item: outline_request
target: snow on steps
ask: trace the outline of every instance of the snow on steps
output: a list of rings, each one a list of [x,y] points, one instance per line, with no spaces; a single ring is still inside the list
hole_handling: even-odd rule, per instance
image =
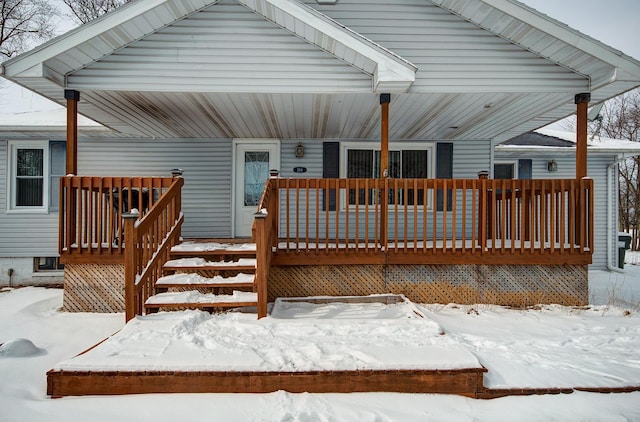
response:
[[[216,276],[212,278],[205,277],[195,273],[178,273],[162,277],[156,281],[156,288],[185,287],[200,287],[207,288],[211,287],[215,288],[219,287],[250,288],[254,287],[255,274],[250,274],[240,273],[232,277],[228,277]]]
[[[241,258],[236,261],[209,261],[201,257],[193,257],[189,258],[183,258],[171,260],[166,262],[162,268],[166,271],[197,271],[201,270],[218,271],[245,271],[254,272],[256,265],[256,259],[252,258]]]
[[[184,242],[173,247],[171,253],[172,259],[164,264],[163,271],[166,275],[160,278],[155,285],[157,294],[149,298],[145,304],[146,309],[153,312],[161,308],[169,310],[180,308],[200,309],[232,307],[257,306],[257,293],[254,292],[256,263],[255,255],[256,251],[256,244],[243,244],[208,242]],[[218,288],[226,288],[233,289],[233,294],[223,294],[207,293],[197,290],[170,292],[171,288],[185,289]]]
[[[257,293],[251,292],[235,291],[230,295],[220,295],[204,293],[195,290],[193,291],[160,293],[149,298],[145,303],[146,309],[169,308],[195,308],[234,307],[257,306]]]
[[[256,245],[252,243],[239,244],[211,242],[184,242],[174,246],[171,250],[171,253],[173,257],[182,256],[255,256],[256,250]]]

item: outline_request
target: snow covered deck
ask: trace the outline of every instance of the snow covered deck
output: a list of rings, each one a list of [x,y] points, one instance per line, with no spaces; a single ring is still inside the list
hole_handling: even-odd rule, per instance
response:
[[[449,393],[475,397],[482,384],[482,374],[486,371],[474,355],[450,336],[446,335],[440,326],[421,312],[414,304],[399,296],[380,295],[367,298],[347,298],[277,299],[268,318],[256,320],[255,314],[238,312],[215,314],[199,311],[164,312],[137,317],[116,334],[83,354],[58,364],[48,373],[48,392],[51,396],[169,392],[266,392],[284,390],[295,392],[335,392],[380,391]]]

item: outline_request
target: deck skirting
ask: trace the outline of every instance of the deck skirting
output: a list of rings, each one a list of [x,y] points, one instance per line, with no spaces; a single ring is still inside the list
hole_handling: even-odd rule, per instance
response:
[[[125,311],[124,293],[124,264],[75,264],[67,263],[64,269],[64,289],[63,310],[69,312],[115,313]]]
[[[483,303],[518,307],[552,303],[570,306],[582,306],[588,304],[588,265],[481,265],[477,264],[421,265],[355,265],[320,265],[274,266],[270,269],[268,285],[268,300],[273,301],[278,297],[339,296],[364,296],[384,293],[403,294],[416,303],[451,303],[468,304]],[[124,311],[124,269],[122,264],[67,264],[65,268],[64,299],[63,310],[71,312],[92,312],[107,313]]]
[[[270,302],[278,297],[333,296],[363,296],[382,293],[403,294],[413,302],[422,303],[449,303],[470,304],[483,303],[519,307],[553,303],[569,306],[582,306],[588,304],[588,265],[468,265],[330,265],[308,266],[275,266],[270,269],[268,285]]]

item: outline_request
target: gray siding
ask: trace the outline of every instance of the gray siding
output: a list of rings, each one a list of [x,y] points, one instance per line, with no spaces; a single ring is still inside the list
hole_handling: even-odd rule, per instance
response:
[[[99,85],[102,89],[135,90],[155,89],[170,79],[171,90],[186,92],[258,92],[275,90],[283,92],[368,92],[371,88],[371,76],[349,65],[314,45],[281,29],[277,24],[268,21],[245,7],[230,0],[225,0],[129,45],[113,54],[70,75],[68,79],[75,89],[88,89]]]
[[[410,88],[414,92],[456,92],[462,89],[466,92],[530,92],[535,89],[540,92],[553,92],[559,89],[566,93],[568,89],[583,89],[587,86],[584,78],[509,42],[441,8],[423,0],[341,0],[335,5],[318,5],[315,0],[304,0],[311,6],[357,32],[407,59],[418,67],[415,84]],[[480,72],[483,76],[478,78]]]
[[[84,175],[109,176],[141,176],[145,175],[170,176],[171,169],[180,168],[184,169],[183,208],[185,219],[182,232],[184,237],[231,237],[231,140],[185,139],[173,140],[132,140],[80,141],[78,150],[79,174]]]
[[[33,213],[7,212],[8,141],[0,139],[0,238],[0,257],[46,257],[57,256],[58,218],[58,213]]]

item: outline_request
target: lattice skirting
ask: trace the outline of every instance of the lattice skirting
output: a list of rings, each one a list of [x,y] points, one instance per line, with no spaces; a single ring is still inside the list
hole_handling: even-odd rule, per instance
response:
[[[124,265],[118,264],[103,265],[89,264],[65,264],[63,310],[71,312],[88,312],[103,313],[124,312],[125,308],[124,297]]]
[[[413,301],[421,303],[457,303],[464,304],[487,303],[519,307],[550,303],[574,306],[586,305],[588,301],[588,273],[586,265],[575,266],[559,265],[548,266],[536,265],[339,265],[335,266],[294,266],[272,267],[269,277],[269,300],[273,301],[277,297],[297,297],[327,295],[365,295],[385,293],[403,294]]]

